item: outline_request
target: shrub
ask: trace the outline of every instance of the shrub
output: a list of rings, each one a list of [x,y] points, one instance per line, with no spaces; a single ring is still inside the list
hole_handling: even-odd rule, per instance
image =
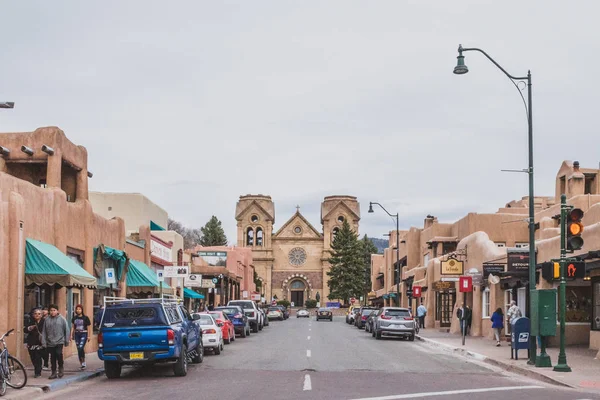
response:
[[[290,306],[291,304],[288,300],[282,299],[284,300],[279,300],[277,301],[277,305],[280,305],[286,307],[286,308]]]
[[[307,299],[305,303],[306,308],[316,308],[317,306],[317,301],[314,299]]]

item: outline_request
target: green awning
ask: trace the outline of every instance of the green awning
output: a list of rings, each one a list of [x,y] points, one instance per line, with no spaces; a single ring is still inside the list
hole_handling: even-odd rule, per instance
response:
[[[194,291],[188,288],[184,288],[184,296],[185,298],[200,299],[204,299],[205,297],[205,296]]]
[[[52,245],[39,241],[31,239],[26,239],[25,281],[26,286],[33,284],[38,285],[46,284],[51,285],[59,285],[65,287],[78,287],[97,288],[96,278],[91,275],[70,258]]]
[[[152,221],[150,221],[150,230],[153,231],[165,231],[165,229],[161,226]]]
[[[154,271],[144,263],[136,260],[130,260],[127,275],[127,289],[136,292],[157,292],[160,287],[160,283],[158,280]],[[162,284],[163,292],[173,292],[172,288],[167,283],[163,282]]]

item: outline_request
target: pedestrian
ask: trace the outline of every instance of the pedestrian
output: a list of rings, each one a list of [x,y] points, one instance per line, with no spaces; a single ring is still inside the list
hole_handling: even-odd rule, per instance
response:
[[[48,306],[49,311],[49,315],[44,322],[44,328],[42,332],[42,343],[48,350],[52,372],[49,379],[63,378],[64,374],[64,370],[63,347],[69,345],[70,341],[70,331],[69,326],[65,318],[59,314],[57,304],[52,304]],[[58,365],[58,376],[57,373],[57,363]]]
[[[461,307],[457,309],[456,315],[458,319],[460,324],[461,334],[465,334],[466,336],[466,326],[467,318],[466,320],[467,315],[466,310],[464,303],[461,303]]]
[[[520,318],[522,315],[521,311],[514,300],[512,300],[510,304],[512,304],[511,305],[507,312],[507,316],[509,320],[511,325],[516,318]]]
[[[44,320],[42,317],[42,309],[37,308],[32,311],[31,315],[32,317],[30,325],[25,328],[28,333],[26,343],[30,358],[34,368],[34,378],[37,378],[41,376],[42,368],[42,360],[44,349],[41,336],[44,326]]]
[[[417,316],[419,320],[420,329],[421,328],[425,329],[425,323],[424,325],[426,315],[427,313],[427,309],[424,305],[422,302],[417,309]]]
[[[84,314],[82,305],[78,304],[75,309],[75,314],[72,319],[71,339],[75,341],[82,370],[86,368],[85,355],[85,344],[90,341],[91,336],[90,327],[91,325],[89,317]]]
[[[470,336],[470,332],[472,320],[472,312],[471,308],[467,305],[465,308],[466,316],[465,315],[466,323],[466,334]]]
[[[42,369],[45,370],[50,370],[49,365],[49,356],[48,349],[44,347],[43,346],[42,353],[43,366]],[[49,313],[48,311],[48,307],[43,307],[42,310],[42,319],[44,320],[48,317]]]
[[[500,348],[500,337],[502,330],[504,327],[503,323],[504,321],[504,317],[503,313],[502,308],[499,307],[491,316],[492,326],[497,343],[496,346]]]

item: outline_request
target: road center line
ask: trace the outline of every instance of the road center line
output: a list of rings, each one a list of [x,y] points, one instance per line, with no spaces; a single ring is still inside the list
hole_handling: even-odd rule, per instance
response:
[[[309,357],[310,359],[311,355],[311,350],[307,350],[307,357]]]
[[[474,389],[454,390],[450,391],[432,392],[413,393],[409,394],[395,395],[388,396],[376,397],[353,399],[354,400],[393,400],[402,399],[421,398],[431,396],[445,396],[459,394],[479,393],[497,391],[527,390],[528,389],[541,389],[544,387],[538,386],[515,386],[511,387],[498,387]]]
[[[303,391],[308,391],[312,390],[311,381],[310,375],[306,373],[303,386]]]

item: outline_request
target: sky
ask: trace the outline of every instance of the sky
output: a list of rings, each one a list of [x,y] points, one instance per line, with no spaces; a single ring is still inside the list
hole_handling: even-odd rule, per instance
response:
[[[535,195],[553,196],[556,174],[563,160],[579,160],[582,167],[597,168],[600,160],[596,95],[600,85],[600,42],[597,25],[600,3],[596,1],[434,1],[201,1],[107,0],[95,2],[38,0],[1,3],[0,10],[0,101],[16,101],[14,110],[0,110],[0,132],[32,131],[43,126],[59,126],[72,142],[87,147],[89,169],[94,173],[89,190],[143,193],[188,227],[202,227],[214,214],[222,221],[230,243],[236,243],[235,205],[241,194],[270,194],[275,202],[277,231],[294,213],[296,204],[308,220],[320,230],[320,204],[326,195],[345,194],[357,196],[361,206],[360,233],[379,238],[396,225],[380,208],[368,215],[369,201],[381,203],[391,213],[400,213],[400,228],[422,227],[425,216],[432,213],[441,222],[452,222],[471,212],[488,213],[528,194],[527,175],[499,170],[527,168],[527,123],[524,105],[517,90],[501,72],[480,53],[465,52],[468,75],[453,75],[458,45],[482,48],[513,75],[523,76],[531,69],[533,85]]]

